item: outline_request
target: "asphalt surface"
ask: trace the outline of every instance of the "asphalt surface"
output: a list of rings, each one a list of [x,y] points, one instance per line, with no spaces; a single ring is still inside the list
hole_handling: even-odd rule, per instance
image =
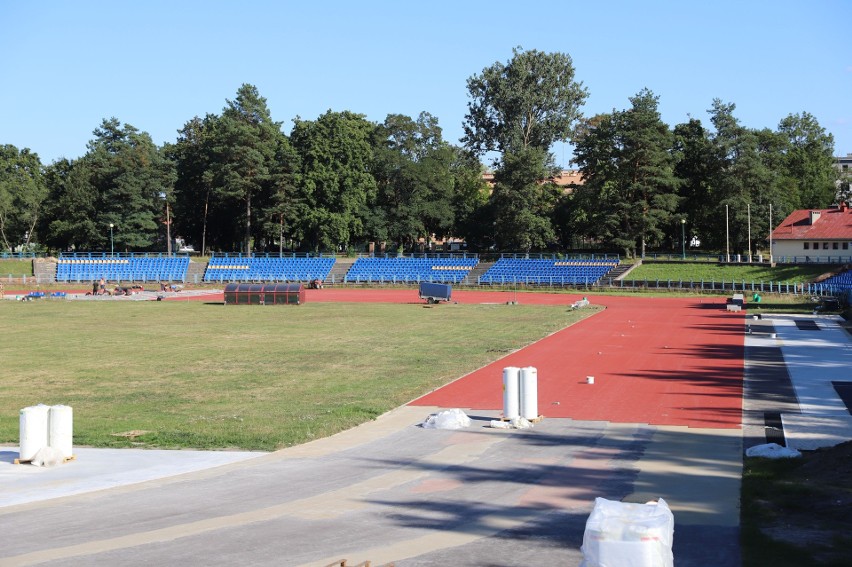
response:
[[[843,439],[844,414],[824,382],[848,375],[850,340],[829,317],[812,317],[820,331],[800,329],[795,320],[775,317],[746,321],[747,327],[772,323],[775,334],[744,330],[746,347],[746,393],[743,429],[706,429],[546,418],[526,431],[490,428],[495,412],[468,411],[474,425],[459,431],[423,429],[419,424],[438,408],[404,406],[374,421],[329,438],[269,454],[230,454],[231,462],[202,461],[229,453],[128,451],[112,456],[80,453],[77,460],[33,474],[31,466],[10,464],[12,448],[0,448],[0,565],[231,565],[239,562],[253,565],[326,566],[345,558],[350,566],[363,562],[409,566],[450,564],[455,566],[580,565],[584,525],[596,496],[636,503],[664,497],[675,514],[674,556],[677,566],[739,566],[739,490],[743,448],[766,440],[765,414],[777,412],[792,438],[818,444],[820,435],[796,433],[796,419],[832,424],[823,431],[832,440]],[[69,481],[60,477],[85,466],[97,469]],[[155,475],[140,479],[139,470],[157,468]],[[122,472],[120,463],[141,458]],[[773,377],[785,373],[787,378],[775,386]]]

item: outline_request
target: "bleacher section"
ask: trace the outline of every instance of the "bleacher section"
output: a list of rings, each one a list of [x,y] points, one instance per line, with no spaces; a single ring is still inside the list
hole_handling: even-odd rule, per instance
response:
[[[488,271],[479,278],[479,284],[513,284],[517,283],[541,285],[589,285],[594,283],[619,264],[618,259],[588,260],[578,260],[510,258],[504,257],[498,260]]]
[[[469,255],[455,257],[366,257],[358,258],[347,273],[343,282],[352,283],[416,283],[423,282],[456,283],[462,281],[465,277],[478,263],[478,257]]]
[[[326,280],[335,262],[334,257],[272,257],[214,256],[210,261],[205,272],[203,281],[208,282],[308,282],[315,279]]]
[[[827,286],[825,287],[832,290],[841,291],[852,290],[852,270],[846,270],[845,272],[832,276],[821,282],[820,285]]]
[[[185,281],[187,269],[190,261],[188,256],[132,256],[60,255],[57,264],[56,282],[81,282],[94,281],[103,278],[108,281],[127,282]]]

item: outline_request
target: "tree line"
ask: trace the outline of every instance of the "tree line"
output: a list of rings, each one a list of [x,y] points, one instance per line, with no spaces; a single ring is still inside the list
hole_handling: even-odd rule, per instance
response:
[[[735,104],[713,100],[707,127],[695,117],[671,128],[660,119],[658,95],[645,88],[629,99],[629,107],[585,118],[581,112],[589,92],[576,77],[570,55],[517,48],[508,62],[497,62],[467,79],[469,101],[459,145],[444,141],[438,119],[425,111],[415,118],[391,113],[379,124],[351,111],[328,111],[314,120],[295,119],[288,135],[274,118],[255,86],[244,83],[220,113],[191,118],[179,131],[176,140],[158,147],[147,133],[113,118],[102,120],[82,157],[42,164],[36,153],[7,144],[0,148],[0,241],[3,249],[166,251],[168,236],[181,238],[203,251],[362,251],[367,242],[387,242],[390,250],[414,251],[420,242],[451,237],[462,238],[470,250],[538,251],[589,248],[641,255],[648,249],[681,249],[681,236],[700,238],[702,249],[745,251],[748,231],[756,243],[768,235],[770,205],[776,222],[796,208],[824,208],[848,195],[848,184],[838,185],[833,139],[807,111],[785,117],[776,130],[745,128],[735,116]],[[583,183],[565,190],[552,181],[558,172],[551,148],[558,142],[570,142]],[[483,181],[483,158],[494,173],[492,185]]]

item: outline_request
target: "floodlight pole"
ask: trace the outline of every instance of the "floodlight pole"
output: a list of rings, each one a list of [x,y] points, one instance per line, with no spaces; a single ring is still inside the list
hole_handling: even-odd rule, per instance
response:
[[[685,260],[685,225],[686,221],[685,219],[681,219],[682,231],[682,260]]]
[[[729,236],[729,207],[726,203],[725,207],[726,213],[726,262],[730,262]]]
[[[772,205],[770,202],[769,207],[769,257],[770,267],[773,263],[773,257],[772,236],[773,231],[772,216]]]
[[[751,232],[750,213],[750,203],[747,203],[747,207],[748,229],[748,262],[751,263],[752,261]]]
[[[111,252],[111,256],[114,256],[114,250],[113,229],[114,225],[113,223],[109,223],[110,232]]]

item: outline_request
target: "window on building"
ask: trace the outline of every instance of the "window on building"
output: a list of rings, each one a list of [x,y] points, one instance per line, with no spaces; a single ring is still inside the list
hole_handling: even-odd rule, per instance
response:
[[[823,250],[828,250],[829,246],[829,243],[827,242],[823,242]]]
[[[839,243],[835,242],[833,242],[832,245],[832,249],[836,250],[839,249]]]
[[[842,245],[842,249],[844,250],[848,250],[849,247],[849,243],[847,242],[843,242]]]
[[[803,248],[804,250],[808,250],[809,248],[809,242],[803,242]]]
[[[813,245],[813,249],[815,250],[819,250],[819,244],[818,242],[814,242]]]

